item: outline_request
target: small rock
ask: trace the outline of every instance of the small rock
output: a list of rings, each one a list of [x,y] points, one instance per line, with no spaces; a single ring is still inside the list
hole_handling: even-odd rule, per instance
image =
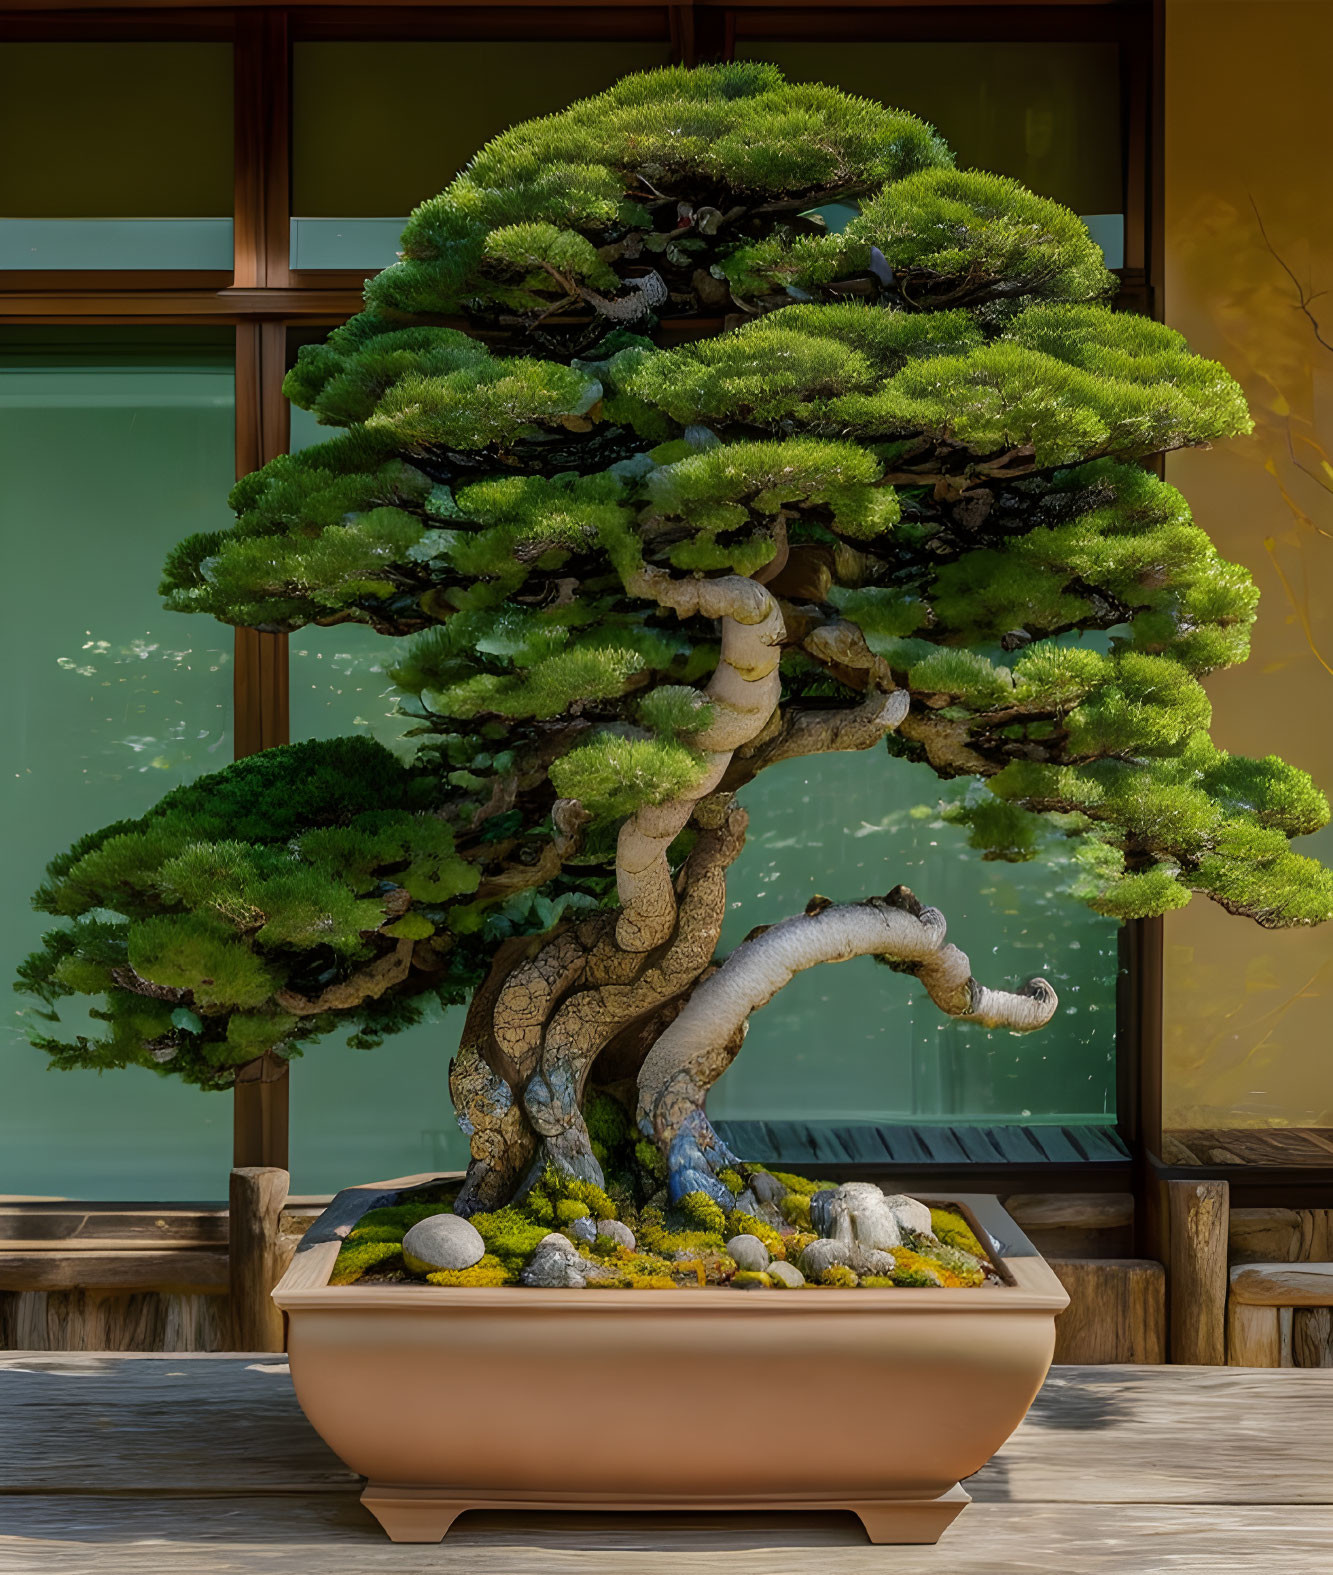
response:
[[[751,1174],[749,1184],[751,1192],[761,1204],[777,1204],[785,1194],[782,1186],[770,1173],[757,1171]]]
[[[810,1243],[802,1253],[799,1262],[799,1270],[808,1279],[817,1278],[835,1264],[847,1264],[852,1252],[851,1246],[836,1240],[824,1238]]]
[[[868,1275],[882,1277],[888,1277],[893,1275],[897,1267],[896,1261],[890,1253],[874,1248],[858,1250],[854,1255],[851,1265],[859,1275]]]
[[[733,1277],[731,1284],[733,1288],[746,1291],[769,1288],[773,1285],[772,1277],[766,1272],[746,1270],[741,1270]]]
[[[780,1260],[771,1261],[766,1272],[770,1278],[787,1288],[799,1288],[806,1283],[804,1275],[796,1265]]]
[[[614,1241],[618,1245],[633,1251],[636,1247],[636,1237],[629,1227],[619,1220],[609,1219],[596,1222],[595,1235]]]
[[[933,1233],[930,1208],[926,1205],[904,1194],[894,1194],[885,1196],[885,1202],[893,1213],[902,1231],[932,1237]]]
[[[865,1182],[849,1182],[831,1191],[822,1192],[812,1197],[811,1212],[812,1223],[822,1236],[838,1240],[849,1245],[854,1242],[865,1248],[889,1249],[902,1243],[903,1229],[898,1215],[878,1185]]]
[[[586,1265],[574,1246],[566,1237],[553,1233],[545,1237],[538,1245],[520,1277],[524,1285],[543,1288],[583,1288],[586,1284]]]
[[[405,1233],[402,1244],[403,1259],[409,1270],[418,1274],[426,1274],[442,1270],[462,1270],[475,1266],[485,1253],[485,1243],[480,1233],[470,1221],[451,1213],[441,1213],[419,1221]]]
[[[734,1236],[726,1242],[726,1251],[741,1270],[762,1273],[767,1269],[770,1259],[768,1250],[759,1238],[748,1233]]]
[[[597,1229],[593,1221],[585,1216],[572,1221],[568,1227],[569,1232],[578,1242],[590,1244],[596,1240],[598,1233]]]

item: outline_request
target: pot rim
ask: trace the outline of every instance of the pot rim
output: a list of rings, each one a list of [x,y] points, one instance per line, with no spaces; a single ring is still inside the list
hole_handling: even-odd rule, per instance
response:
[[[467,1309],[541,1314],[664,1313],[679,1317],[692,1308],[713,1315],[722,1307],[735,1308],[734,1316],[808,1316],[812,1313],[890,1315],[923,1311],[1013,1313],[1037,1310],[1057,1314],[1070,1303],[1064,1286],[993,1194],[926,1192],[919,1201],[958,1208],[990,1251],[1005,1283],[997,1287],[896,1287],[892,1289],[820,1289],[816,1295],[750,1294],[719,1286],[665,1290],[593,1290],[369,1284],[329,1285],[328,1280],[345,1236],[365,1212],[404,1192],[459,1177],[459,1172],[411,1176],[347,1189],[339,1193],[298,1243],[290,1266],[271,1295],[283,1312],[315,1310],[359,1313],[368,1309],[457,1312]]]

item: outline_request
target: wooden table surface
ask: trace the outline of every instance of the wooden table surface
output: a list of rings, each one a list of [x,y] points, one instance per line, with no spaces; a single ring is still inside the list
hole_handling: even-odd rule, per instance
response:
[[[623,1516],[470,1513],[440,1546],[392,1545],[356,1500],[360,1485],[304,1422],[281,1356],[0,1354],[0,1571],[5,1575],[534,1575],[960,1575],[1328,1575],[1333,1569],[1333,1370],[1057,1366],[1017,1435],[967,1486],[975,1500],[935,1548],[872,1547],[850,1514]],[[777,1418],[738,1425],[737,1448],[818,1447],[818,1429],[837,1424],[827,1396],[802,1436],[790,1393]]]

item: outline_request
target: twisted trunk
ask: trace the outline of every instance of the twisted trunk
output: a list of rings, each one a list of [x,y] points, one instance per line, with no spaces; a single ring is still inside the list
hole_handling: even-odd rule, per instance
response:
[[[627,951],[617,943],[620,909],[567,925],[550,935],[506,945],[471,1005],[458,1054],[450,1067],[451,1093],[460,1124],[470,1137],[472,1161],[457,1207],[463,1214],[509,1202],[530,1174],[551,1162],[600,1183],[601,1171],[590,1145],[582,1108],[591,1067],[605,1049],[634,1047],[636,1025],[648,1039],[711,964],[725,912],[725,871],[742,848],[747,816],[726,796],[692,806],[701,834],[672,891],[673,927],[664,943],[647,951]],[[637,1073],[637,1062],[613,1069],[613,1080],[627,1082]]]

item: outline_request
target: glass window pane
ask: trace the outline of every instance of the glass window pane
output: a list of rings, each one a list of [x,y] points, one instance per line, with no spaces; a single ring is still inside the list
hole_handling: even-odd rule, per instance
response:
[[[291,261],[293,268],[379,268],[393,262],[404,217],[423,200],[441,190],[484,142],[515,122],[546,114],[602,89],[624,74],[669,63],[668,44],[609,42],[540,42],[296,43],[293,53],[293,167]]]
[[[17,43],[0,46],[0,146],[23,153],[0,161],[0,267],[16,269],[231,269],[232,261],[233,155],[232,48],[226,43],[97,42],[93,43]]]
[[[353,1050],[335,1034],[314,1045],[293,1065],[290,1122],[290,1164],[295,1192],[327,1193],[358,1180],[373,1180],[467,1165],[468,1143],[455,1124],[448,1089],[448,1062],[456,1049],[465,1014],[463,1007],[444,1010],[432,1005],[424,1022],[388,1038],[373,1052]],[[402,642],[381,637],[363,626],[348,624],[326,629],[310,627],[290,636],[290,727],[293,740],[363,731],[409,755],[414,741],[400,742],[411,721],[396,717],[388,671]],[[331,436],[308,412],[292,408],[290,447],[294,452]]]
[[[819,81],[908,110],[934,125],[952,146],[960,166],[1003,173],[1097,221],[1090,226],[1111,267],[1123,266],[1123,195],[1119,65],[1116,45],[1097,43],[998,43],[937,42],[826,44],[752,42],[737,49],[743,56],[774,61],[792,81]]]
[[[85,832],[144,811],[167,789],[231,759],[231,632],[216,623],[163,612],[156,591],[164,555],[185,533],[226,524],[225,496],[234,473],[234,381],[229,331],[0,329],[0,519],[10,595],[3,626],[3,729],[13,765],[5,772],[3,966],[8,978],[52,921],[26,907],[47,862]],[[52,1071],[11,1008],[0,1115],[0,1193],[106,1198],[208,1199],[224,1196],[231,1149],[231,1100],[136,1068],[109,1074]],[[65,1036],[98,1029],[74,1010],[61,1017]]]
[[[1118,927],[1060,892],[1071,872],[1047,859],[1021,864],[984,861],[960,829],[939,819],[938,807],[963,795],[967,784],[942,782],[928,769],[874,751],[789,761],[770,768],[739,795],[751,818],[746,847],[729,875],[729,913],[720,948],[729,951],[753,928],[800,912],[815,894],[850,902],[904,885],[946,915],[949,938],[967,952],[977,977],[992,987],[1013,987],[1038,972],[1050,978],[1060,995],[1060,1013],[1042,1033],[1021,1036],[960,1022],[940,1014],[917,983],[865,958],[800,974],[753,1018],[744,1050],[710,1096],[710,1113],[721,1119],[905,1122],[1108,1124],[1115,1120],[1115,990]]]

